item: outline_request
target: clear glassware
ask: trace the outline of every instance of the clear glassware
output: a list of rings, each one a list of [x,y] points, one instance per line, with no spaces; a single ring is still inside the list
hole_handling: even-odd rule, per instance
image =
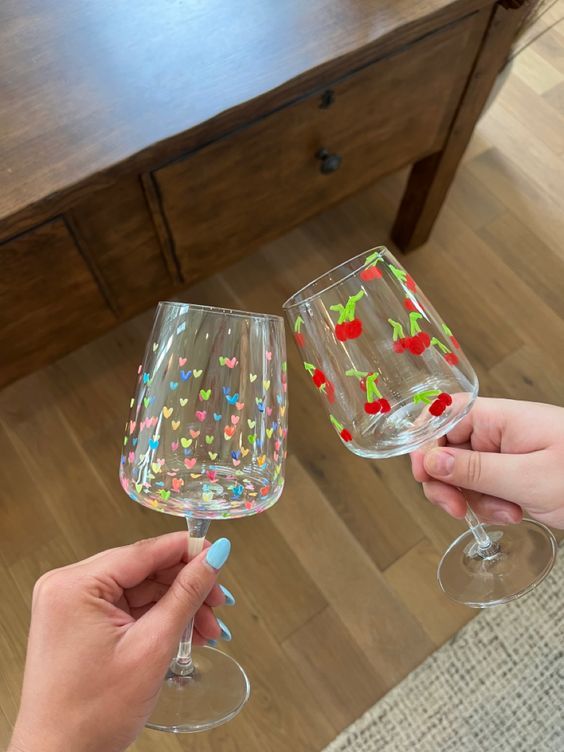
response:
[[[352,258],[302,288],[283,304],[305,367],[326,408],[331,424],[349,451],[366,458],[386,458],[410,452],[446,435],[470,410],[478,394],[478,379],[452,332],[405,269],[383,245]],[[438,578],[441,588],[453,600],[474,607],[494,606],[520,597],[538,584],[552,568],[556,553],[556,541],[547,527],[533,520],[525,520],[519,525],[482,525],[468,506],[466,519],[469,529],[450,545],[439,565]]]
[[[201,552],[211,519],[231,519],[259,513],[276,503],[283,489],[287,430],[287,381],[284,324],[283,317],[165,301],[159,304],[143,361],[138,370],[136,394],[131,401],[118,473],[122,487],[133,500],[158,512],[186,517],[189,533],[189,558]],[[157,705],[147,725],[154,729],[173,732],[203,731],[219,725],[236,716],[248,698],[250,689],[246,674],[235,660],[213,647],[191,647],[193,623],[189,623],[164,681]]]

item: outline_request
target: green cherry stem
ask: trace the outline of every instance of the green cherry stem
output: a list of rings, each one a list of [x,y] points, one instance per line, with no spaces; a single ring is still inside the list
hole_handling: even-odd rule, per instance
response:
[[[372,253],[365,259],[364,266],[375,266],[382,260],[382,256],[380,251],[376,251]]]
[[[404,337],[404,331],[402,325],[398,322],[388,318],[388,322],[393,328],[393,341],[396,341],[401,338],[402,340]]]
[[[418,334],[421,330],[421,329],[417,321],[422,318],[422,314],[418,312],[412,312],[409,314],[410,326],[410,332],[411,336]]]
[[[356,378],[361,379],[367,376],[369,372],[362,372],[355,369],[350,369],[345,372],[346,377],[347,376],[351,376]]]
[[[371,402],[375,401],[375,399],[381,399],[382,395],[376,386],[376,382],[378,378],[378,374],[374,373],[366,377],[366,392],[368,401]]]
[[[422,402],[426,404],[430,404],[433,400],[436,397],[442,392],[437,389],[434,390],[429,390],[417,393],[412,398],[414,403]]]
[[[308,373],[309,373],[312,377],[315,370],[315,366],[312,364],[305,362],[304,363],[304,367]]]
[[[296,333],[300,333],[302,324],[304,324],[305,323],[302,317],[298,316],[294,324],[294,330]]]
[[[331,414],[330,413],[329,417],[332,424],[337,430],[340,433],[343,429],[343,425],[339,423],[339,421]]]
[[[405,271],[396,267],[392,264],[388,265],[392,273],[400,282],[404,283],[407,275]]]
[[[346,307],[341,304],[337,304],[330,306],[330,310],[334,311],[339,312],[338,324],[343,324],[346,319]]]
[[[448,347],[441,342],[438,338],[434,337],[431,340],[431,345],[434,346],[438,346],[443,353],[450,353],[451,351]]]

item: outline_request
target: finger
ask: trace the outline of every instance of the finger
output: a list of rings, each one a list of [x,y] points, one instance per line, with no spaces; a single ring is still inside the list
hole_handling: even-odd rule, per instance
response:
[[[433,450],[424,457],[424,468],[431,477],[452,485],[523,504],[538,485],[538,479],[543,477],[543,465],[545,461],[542,451],[523,455],[517,454],[504,454],[458,449],[447,447]]]
[[[225,586],[216,584],[206,598],[205,603],[211,607],[214,608],[226,605],[230,606],[235,604],[235,599],[233,595]]]
[[[469,502],[473,510],[481,521],[486,523],[507,524],[517,524],[522,521],[523,513],[521,507],[513,503],[500,498],[482,494],[478,494],[476,499],[469,500]]]
[[[465,515],[467,506],[465,498],[459,490],[453,487],[438,481],[433,480],[423,483],[423,489],[426,497],[431,503],[440,507],[451,516],[457,519],[462,519]]]
[[[198,610],[194,621],[195,629],[207,640],[211,639],[216,640],[221,636],[221,630],[211,608],[205,605],[204,605]]]
[[[215,583],[218,571],[228,558],[230,551],[229,539],[223,538],[216,541],[208,550],[201,553],[183,568],[160,601],[132,626],[132,631],[138,633],[144,630],[146,634],[156,637],[166,649],[174,650],[174,643],[178,641],[187,623],[196,613],[208,595]]]
[[[169,585],[164,584],[153,580],[147,580],[134,587],[129,589],[124,593],[127,603],[131,609],[141,607],[147,604],[155,603],[168,591]]]

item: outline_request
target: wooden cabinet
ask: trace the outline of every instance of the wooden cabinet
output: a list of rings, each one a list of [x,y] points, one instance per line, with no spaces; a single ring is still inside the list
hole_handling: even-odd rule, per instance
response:
[[[114,324],[115,318],[108,306],[87,264],[81,255],[63,219],[59,218],[0,244],[0,380],[6,382],[55,359],[73,347],[77,347]]]
[[[152,174],[160,193],[163,210],[184,279],[190,282],[244,255],[254,247],[348,195],[382,175],[438,150],[445,139],[460,93],[474,57],[467,49],[478,42],[472,34],[475,18],[466,18],[319,90],[304,99],[163,168]],[[321,150],[328,154],[325,160],[318,158]]]

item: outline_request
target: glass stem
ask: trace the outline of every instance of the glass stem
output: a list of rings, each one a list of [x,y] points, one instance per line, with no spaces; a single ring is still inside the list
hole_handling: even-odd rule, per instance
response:
[[[467,510],[465,516],[465,520],[476,541],[476,546],[475,553],[482,558],[488,558],[493,556],[498,553],[499,549],[498,544],[493,542],[487,533],[468,503],[467,504]]]
[[[191,655],[192,649],[192,639],[194,620],[191,619],[184,631],[180,640],[176,656],[172,661],[170,665],[170,672],[178,676],[190,676],[194,671],[194,666]],[[207,533],[211,520],[187,518],[186,519],[189,533],[188,548],[188,560],[190,561],[202,551]]]

